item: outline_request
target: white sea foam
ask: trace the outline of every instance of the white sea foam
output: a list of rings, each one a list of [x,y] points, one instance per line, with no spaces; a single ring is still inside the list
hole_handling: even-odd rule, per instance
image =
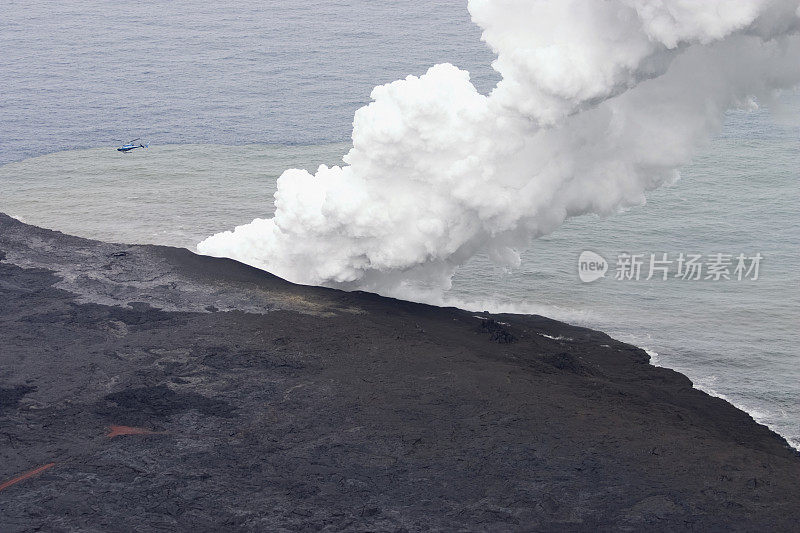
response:
[[[658,353],[654,350],[645,347],[641,347],[650,357],[650,364],[659,367],[664,366],[660,362],[660,357]]]
[[[539,335],[547,338],[552,340],[563,341],[572,341],[573,339],[571,338],[559,335],[560,336],[553,336],[541,333],[539,333]]]

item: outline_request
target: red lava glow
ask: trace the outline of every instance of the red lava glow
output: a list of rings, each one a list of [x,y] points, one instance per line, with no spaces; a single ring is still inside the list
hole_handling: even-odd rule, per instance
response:
[[[110,425],[110,432],[105,436],[109,438],[113,438],[118,436],[131,435],[146,435],[163,434],[163,432],[157,432],[143,428],[133,427],[118,425]]]
[[[164,432],[158,432],[143,428],[118,425],[111,425],[110,430],[106,437],[111,438],[127,435],[149,435],[164,434]],[[19,482],[26,480],[54,466],[56,462],[51,462],[22,474],[12,479],[0,484],[0,492]]]
[[[49,463],[35,469],[29,471],[21,475],[10,480],[0,484],[0,491],[1,491],[21,481],[25,480],[34,476],[50,468],[56,464],[54,463]]]

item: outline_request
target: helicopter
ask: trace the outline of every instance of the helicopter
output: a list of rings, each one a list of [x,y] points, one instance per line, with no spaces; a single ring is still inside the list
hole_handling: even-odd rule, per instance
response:
[[[148,148],[150,143],[143,144],[142,142],[136,143],[142,139],[136,138],[121,146],[116,149],[121,152],[126,153],[137,148]]]

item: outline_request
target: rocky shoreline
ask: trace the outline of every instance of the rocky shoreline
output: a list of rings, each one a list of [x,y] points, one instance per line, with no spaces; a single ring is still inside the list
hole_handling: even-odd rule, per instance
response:
[[[299,286],[230,260],[203,257],[175,248],[102,243],[30,226],[0,214],[0,531],[251,530],[341,530],[404,531],[435,530],[703,530],[792,531],[800,519],[800,456],[785,440],[726,402],[696,390],[684,375],[650,365],[647,353],[597,332],[536,316],[480,314],[322,288]]]

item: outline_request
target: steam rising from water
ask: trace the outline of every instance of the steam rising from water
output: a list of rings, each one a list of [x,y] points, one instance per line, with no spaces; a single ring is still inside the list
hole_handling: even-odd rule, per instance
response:
[[[480,94],[470,82],[468,73],[448,64],[435,65],[425,74],[374,88],[371,103],[356,112],[350,151],[341,166],[320,166],[315,174],[293,168],[278,179],[274,215],[208,238],[197,246],[200,253],[234,258],[297,282],[363,289],[413,299],[436,300],[457,267],[475,254],[486,250],[494,261],[511,267],[520,263],[516,250],[558,227],[568,217],[589,213],[608,214],[645,201],[645,192],[677,178],[678,170],[720,125],[725,109],[769,99],[775,90],[800,83],[800,0],[565,0],[557,2],[528,0],[469,0],[473,20],[483,28],[483,39],[498,56],[493,65],[503,78],[488,96]]]

